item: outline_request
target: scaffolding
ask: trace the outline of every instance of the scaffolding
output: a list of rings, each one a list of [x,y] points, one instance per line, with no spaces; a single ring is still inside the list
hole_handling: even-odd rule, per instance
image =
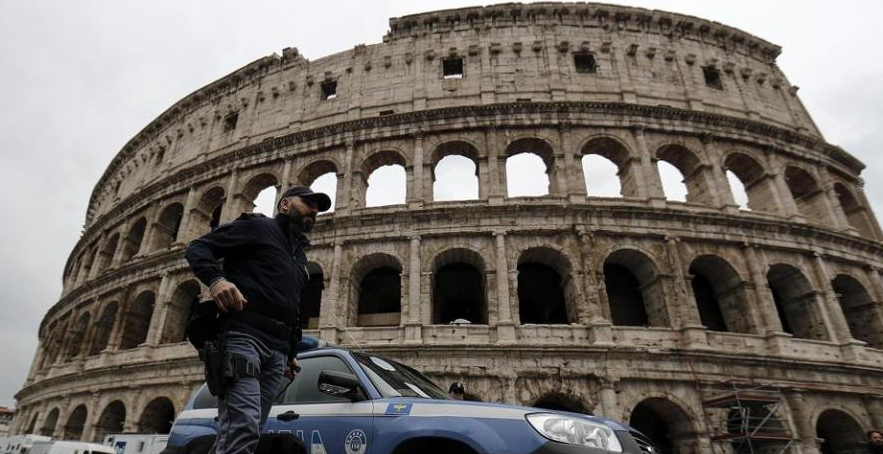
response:
[[[776,415],[783,402],[778,387],[774,385],[748,386],[732,383],[732,391],[703,401],[704,407],[711,408],[728,409],[725,431],[713,435],[711,439],[716,442],[729,442],[735,454],[782,454],[793,444],[794,440],[788,428],[788,423]]]

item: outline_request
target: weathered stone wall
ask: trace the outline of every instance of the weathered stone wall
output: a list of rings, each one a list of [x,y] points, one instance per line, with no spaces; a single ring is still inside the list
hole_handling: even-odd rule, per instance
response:
[[[802,452],[815,452],[827,420],[847,417],[863,430],[883,424],[883,280],[883,235],[862,191],[861,162],[824,142],[774,61],[779,48],[740,31],[687,16],[606,5],[560,5],[510,5],[439,12],[393,19],[384,42],[308,62],[291,49],[258,61],[189,95],[150,124],[119,153],[94,189],[85,231],[65,267],[63,296],[46,314],[40,330],[40,348],[19,399],[15,430],[95,439],[112,430],[157,430],[164,411],[179,411],[201,378],[199,363],[180,335],[190,302],[202,291],[182,260],[185,244],[208,231],[213,215],[226,222],[249,210],[261,189],[308,185],[329,172],[338,178],[334,213],[321,216],[310,253],[310,270],[322,288],[311,332],[332,342],[363,347],[410,363],[443,383],[465,380],[468,391],[488,400],[524,404],[548,403],[628,421],[637,407],[660,415],[680,452],[711,452],[710,436],[724,426],[726,416],[704,408],[701,401],[729,389],[731,381],[776,387],[786,404],[781,411]],[[435,308],[440,267],[453,263],[469,265],[480,277],[480,323],[448,325]],[[479,190],[475,201],[434,201],[435,165],[448,155],[461,155],[474,162]],[[546,167],[550,194],[540,197],[508,197],[506,159],[523,152],[538,154]],[[519,285],[530,264],[560,279],[548,294],[561,294],[560,320],[526,323],[531,308]],[[367,180],[374,170],[390,163],[404,167],[407,191],[403,205],[366,207]],[[359,303],[367,274],[382,267],[399,274],[400,300],[384,313],[369,313]],[[598,197],[588,191],[580,159],[597,154],[615,164],[623,197]],[[667,200],[657,166],[660,160],[671,164],[685,177],[686,203]],[[726,174],[729,170],[744,184],[750,211],[736,205]],[[591,53],[598,65],[594,73],[576,72],[574,53]],[[463,58],[461,78],[442,78],[444,58]],[[723,89],[708,86],[702,67],[718,69]],[[337,82],[335,98],[320,99],[325,81]]]

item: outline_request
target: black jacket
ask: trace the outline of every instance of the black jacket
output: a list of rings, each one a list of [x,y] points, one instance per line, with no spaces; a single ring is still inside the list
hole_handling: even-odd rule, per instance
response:
[[[192,242],[187,249],[185,257],[194,273],[207,286],[220,276],[235,284],[248,302],[242,312],[233,310],[227,312],[232,320],[230,328],[256,336],[269,346],[290,355],[297,340],[292,336],[285,340],[278,330],[272,330],[276,322],[283,323],[293,332],[299,333],[298,323],[301,293],[309,279],[306,256],[304,250],[309,244],[308,239],[298,232],[289,232],[289,217],[283,213],[271,218],[258,214],[244,214],[230,223],[218,226],[214,231]]]

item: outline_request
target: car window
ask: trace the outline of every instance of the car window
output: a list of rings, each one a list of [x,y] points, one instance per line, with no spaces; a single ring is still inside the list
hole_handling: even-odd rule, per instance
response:
[[[207,386],[202,386],[199,391],[193,402],[193,409],[198,409],[217,408],[217,398],[211,395]]]
[[[288,404],[350,402],[349,398],[334,396],[320,392],[318,388],[318,379],[321,372],[327,370],[352,374],[352,371],[343,360],[335,356],[318,356],[297,360],[302,370],[288,388],[278,403]]]
[[[397,362],[379,357],[357,353],[353,353],[354,357],[383,397],[417,397],[439,399],[449,399],[448,395],[430,380],[414,369]]]

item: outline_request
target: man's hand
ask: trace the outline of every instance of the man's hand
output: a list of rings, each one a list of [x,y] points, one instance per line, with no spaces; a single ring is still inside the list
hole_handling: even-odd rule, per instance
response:
[[[291,358],[286,366],[285,373],[284,371],[284,376],[290,380],[293,380],[296,376],[300,369],[296,358]]]
[[[242,310],[248,302],[237,288],[235,284],[225,280],[218,280],[210,289],[211,296],[220,310],[226,313],[229,309],[238,310]]]

